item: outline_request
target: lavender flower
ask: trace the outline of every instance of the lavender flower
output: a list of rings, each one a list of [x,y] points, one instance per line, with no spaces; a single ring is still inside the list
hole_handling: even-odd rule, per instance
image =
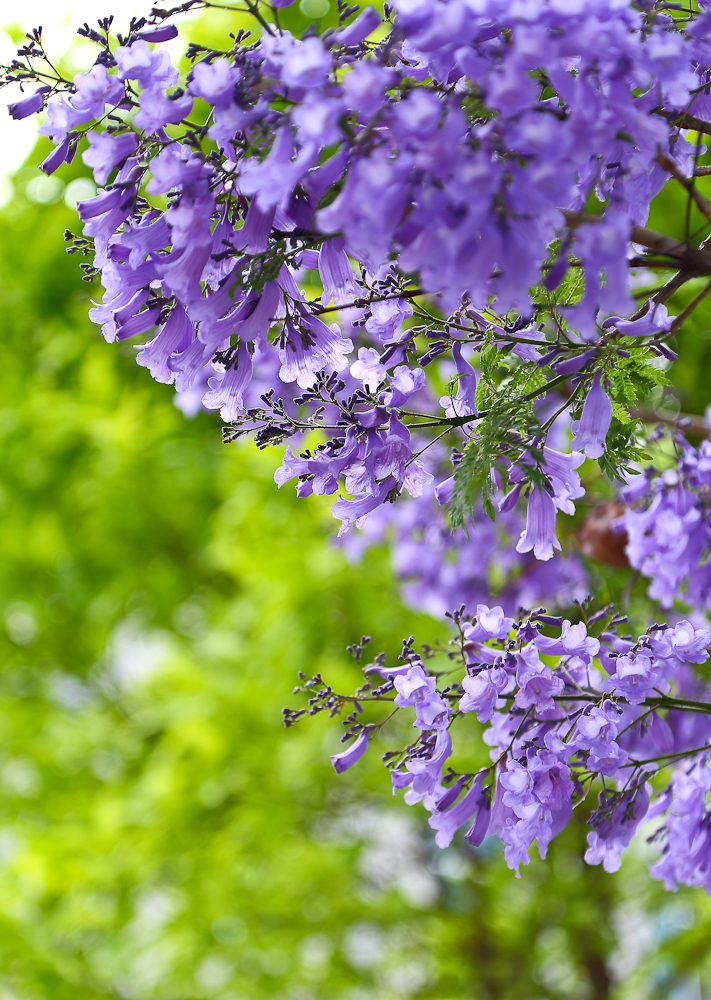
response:
[[[648,211],[667,176],[692,175],[698,151],[688,140],[681,108],[707,114],[710,100],[698,87],[711,57],[707,11],[676,20],[612,0],[582,4],[396,0],[393,20],[367,9],[322,38],[312,28],[301,39],[277,25],[204,52],[184,79],[161,45],[177,33],[159,13],[124,38],[106,35],[94,66],[67,82],[42,65],[38,47],[25,47],[0,81],[38,87],[9,110],[17,119],[47,108],[41,131],[55,146],[41,168],[51,174],[80,151],[101,189],[78,207],[82,236],[67,236],[105,292],[89,313],[110,343],[148,334],[136,357],[157,381],[175,386],[181,406],[219,408],[229,442],[249,432],[259,446],[286,445],[277,484],[296,479],[297,496],[332,495],[341,535],[356,523],[373,539],[393,527],[395,557],[411,603],[452,613],[458,626],[454,657],[440,673],[406,643],[396,668],[380,659],[366,670],[368,698],[414,715],[415,739],[399,754],[392,781],[408,803],[424,802],[442,846],[467,822],[470,843],[496,833],[512,868],[528,863],[534,840],[541,854],[567,823],[588,779],[607,780],[591,823],[587,860],[613,870],[649,809],[647,779],[672,759],[673,793],[655,803],[654,819],[666,815],[663,855],[655,871],[669,884],[709,885],[707,711],[683,711],[707,693],[692,665],[705,662],[710,639],[698,612],[711,607],[710,528],[711,444],[693,448],[677,434],[675,467],[646,471],[623,495],[628,560],[650,580],[649,595],[666,607],[679,599],[694,607],[673,629],[655,625],[636,642],[615,632],[619,619],[609,615],[599,638],[565,618],[558,638],[544,636],[543,594],[561,608],[588,593],[586,574],[576,557],[555,559],[557,511],[571,515],[585,491],[577,470],[588,456],[620,476],[634,449],[619,441],[605,453],[613,409],[636,404],[658,378],[648,355],[675,359],[664,338],[675,327],[662,304],[648,301],[636,320],[628,273],[644,251],[668,246],[667,235],[646,229]],[[443,772],[454,748],[449,730],[455,704],[482,720],[493,766],[476,774]],[[599,365],[566,454],[571,395],[594,362]],[[705,248],[675,244],[676,283],[696,273]],[[341,712],[343,700],[314,678],[308,711]],[[364,753],[374,723],[360,730],[355,742],[333,761],[343,771]],[[557,291],[555,307],[532,293],[556,243],[556,258],[543,281]],[[433,494],[450,503],[459,534],[448,534]],[[582,296],[562,282],[572,256],[582,275]],[[188,117],[197,98],[211,107],[204,127]],[[593,190],[603,208],[592,220],[581,211]],[[459,598],[477,607],[476,624],[464,619]],[[528,604],[537,612],[514,624],[512,614]],[[472,106],[471,93],[481,95],[490,114]],[[363,42],[378,28],[376,47]],[[529,500],[524,528],[520,500]]]
[[[615,690],[623,694],[627,701],[635,705],[640,704],[660,686],[668,690],[668,686],[653,668],[651,658],[643,652],[619,656],[616,660],[616,672],[609,678]]]
[[[467,676],[462,679],[462,686],[465,692],[459,703],[459,710],[464,713],[475,711],[479,722],[489,722],[493,716],[497,700],[508,684],[508,676],[505,670],[497,668],[483,670],[474,677]]]
[[[538,486],[534,486],[528,503],[526,527],[522,532],[516,547],[517,552],[523,553],[533,550],[535,557],[540,560],[546,561],[552,558],[554,548],[561,549],[556,534],[555,506],[551,496]]]
[[[592,386],[585,400],[581,417],[579,421],[574,421],[572,425],[573,436],[572,447],[576,450],[582,452],[589,458],[593,459],[600,458],[605,451],[606,445],[606,438],[612,419],[612,405],[608,396],[601,384],[601,376],[599,371],[594,377]]]
[[[564,683],[562,678],[554,675],[551,668],[541,662],[537,650],[533,645],[529,644],[520,654],[520,660],[516,675],[519,688],[515,698],[515,703],[518,708],[527,709],[533,707],[537,715],[555,709],[554,697],[560,694],[563,689]]]
[[[347,770],[361,758],[367,750],[370,734],[368,730],[364,728],[350,746],[339,754],[331,755],[331,761],[337,773],[341,774]]]

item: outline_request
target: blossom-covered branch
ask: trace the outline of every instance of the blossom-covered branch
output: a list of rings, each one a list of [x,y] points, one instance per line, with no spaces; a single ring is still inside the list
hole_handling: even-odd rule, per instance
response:
[[[676,359],[672,338],[711,290],[708,282],[675,317],[666,305],[690,280],[711,277],[711,203],[702,190],[704,135],[711,134],[711,12],[658,3],[567,5],[548,0],[413,0],[362,10],[338,2],[338,22],[322,33],[289,31],[289,2],[246,1],[245,6],[192,0],[132,21],[126,34],[114,33],[112,17],[79,29],[99,49],[94,65],[70,80],[50,61],[40,29],[30,33],[1,83],[23,91],[9,108],[16,120],[44,111],[40,132],[54,145],[41,167],[49,175],[80,153],[100,190],[78,206],[83,234],[66,233],[69,252],[85,256],[85,278],[103,285],[90,314],[110,343],[138,338],[137,361],[160,383],[174,385],[184,410],[219,409],[227,442],[251,433],[258,446],[288,444],[275,482],[295,481],[298,496],[338,495],[332,508],[344,534],[353,524],[366,527],[357,546],[394,526],[396,559],[420,605],[441,612],[462,589],[477,618],[452,615],[459,634],[442,671],[433,652],[406,642],[397,667],[376,656],[353,695],[336,692],[317,675],[302,685],[309,707],[284,711],[287,725],[308,713],[348,711],[345,750],[333,758],[339,773],[352,766],[395,713],[414,708],[417,738],[388,756],[394,788],[427,807],[441,847],[466,823],[471,843],[495,832],[517,870],[535,839],[542,854],[592,788],[602,786],[591,820],[587,859],[612,871],[642,823],[657,819],[661,858],[652,871],[667,884],[709,885],[710,700],[693,667],[706,661],[710,636],[695,620],[652,626],[636,640],[617,631],[625,619],[611,608],[589,616],[585,572],[576,556],[558,557],[557,513],[572,515],[586,492],[579,471],[586,458],[620,488],[606,508],[611,563],[631,566],[650,579],[649,597],[668,608],[675,599],[711,608],[708,442],[694,449],[671,418],[647,438],[642,427]],[[254,33],[240,28],[220,50],[192,42],[180,73],[160,45],[176,36],[175,16],[209,6],[250,15]],[[471,725],[472,714],[484,725],[491,763],[459,774],[447,766],[457,729]],[[650,205],[669,181],[687,200],[683,238],[648,227]],[[539,606],[550,597],[560,606],[579,600],[581,622],[549,616]],[[641,268],[663,275],[658,288],[632,289],[632,275]],[[668,769],[672,784],[651,802],[655,777]],[[447,507],[457,535],[444,528],[438,506]],[[496,576],[501,605],[488,599]],[[672,452],[657,449],[666,433]]]
[[[228,441],[251,432],[260,446],[292,440],[276,482],[296,479],[298,495],[343,493],[332,508],[344,531],[405,491],[418,498],[439,480],[438,496],[452,501],[453,522],[463,526],[482,502],[490,515],[528,498],[528,519],[518,547],[547,560],[557,546],[556,510],[571,512],[582,493],[576,469],[585,457],[597,459],[607,476],[621,477],[642,454],[631,410],[666,377],[658,362],[675,358],[666,341],[682,321],[668,316],[664,303],[685,281],[711,272],[711,256],[699,234],[682,241],[646,228],[650,202],[672,176],[703,211],[707,203],[695,180],[702,145],[683,134],[691,127],[708,132],[709,13],[672,15],[656,5],[597,4],[592,12],[539,0],[525,8],[494,0],[473,7],[462,0],[431,0],[376,9],[339,6],[339,23],[320,37],[311,29],[300,39],[283,27],[289,3],[216,6],[252,15],[256,34],[240,29],[222,51],[191,43],[183,79],[160,44],[176,36],[175,15],[214,4],[200,0],[133,20],[126,35],[114,34],[110,16],[79,32],[99,47],[95,65],[69,81],[50,62],[40,30],[31,33],[4,75],[4,84],[34,89],[9,106],[15,119],[47,110],[40,131],[55,144],[41,168],[51,174],[79,151],[102,189],[79,207],[83,236],[68,235],[70,251],[90,256],[85,277],[101,280],[105,295],[90,312],[109,342],[150,335],[136,356],[158,382],[174,384],[185,405],[220,409]],[[638,309],[629,288],[629,265],[669,267],[676,274]],[[557,418],[577,420],[571,455],[550,445]],[[452,481],[437,446],[445,440],[454,447]]]
[[[682,884],[711,888],[711,842],[706,794],[711,786],[711,706],[708,687],[697,679],[693,666],[707,661],[711,634],[684,621],[652,626],[636,640],[618,632],[627,619],[611,606],[591,614],[587,600],[579,605],[581,620],[577,623],[550,616],[542,607],[516,621],[499,607],[478,606],[475,619],[468,619],[461,609],[450,616],[458,632],[447,651],[426,646],[417,654],[410,636],[395,666],[389,666],[383,653],[362,668],[365,683],[351,696],[338,695],[317,675],[294,690],[310,694],[308,709],[284,710],[285,724],[292,725],[303,715],[328,710],[333,717],[352,704],[356,710],[344,719],[346,750],[331,757],[338,774],[348,769],[366,752],[370,741],[397,710],[414,710],[417,737],[403,749],[384,753],[395,793],[403,789],[407,804],[424,804],[439,847],[448,847],[459,828],[466,827],[465,839],[477,847],[490,834],[500,838],[508,865],[516,871],[530,860],[529,851],[534,839],[543,858],[550,842],[569,822],[574,808],[598,788],[597,805],[590,814],[586,860],[612,873],[620,868],[622,854],[643,825],[657,823],[651,834],[660,852],[650,872],[671,890]],[[447,763],[456,751],[456,734],[472,728],[471,716],[486,727],[481,733],[492,763],[461,774]],[[388,702],[388,715],[377,721],[365,721],[363,702]],[[360,664],[367,639],[350,650]]]

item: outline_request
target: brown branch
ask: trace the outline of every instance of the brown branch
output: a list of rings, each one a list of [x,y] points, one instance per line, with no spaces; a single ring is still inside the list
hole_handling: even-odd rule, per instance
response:
[[[697,415],[680,414],[676,415],[644,408],[635,408],[630,410],[630,416],[646,423],[661,423],[678,429],[699,437],[705,438],[711,435],[711,430],[703,418]]]
[[[661,108],[656,108],[652,113],[659,115],[665,118],[670,125],[688,129],[704,134],[711,135],[711,123],[692,115],[687,112],[670,113]]]
[[[638,225],[631,225],[630,230],[631,241],[673,259],[687,272],[687,278],[702,275],[711,275],[711,252],[702,247],[695,247],[664,234]],[[598,224],[604,221],[604,215],[595,215],[580,211],[559,209],[565,220],[567,227],[573,229],[583,224]]]
[[[711,291],[711,280],[695,297],[675,318],[670,329],[670,333],[676,333],[685,319],[691,314],[700,303]]]
[[[663,303],[669,300],[677,290],[692,278],[711,275],[711,249],[706,248],[707,243],[711,245],[711,238],[699,247],[695,247],[656,231],[633,224],[630,228],[630,237],[631,241],[672,259],[680,269],[653,297],[654,303]],[[584,224],[598,224],[604,220],[604,216],[578,211],[560,209],[568,228],[573,229]],[[711,281],[675,319],[670,332],[675,333],[684,321],[698,305],[711,291]],[[711,222],[711,203],[691,187],[690,183],[689,179],[680,174],[682,181],[691,188],[690,194],[703,200]],[[645,303],[630,319],[635,320],[644,315],[648,307]],[[670,162],[675,177],[678,168]]]
[[[667,155],[660,152],[656,158],[657,162],[681,184],[693,199],[701,212],[708,221],[711,222],[711,203],[697,188],[692,179],[686,177],[673,160]]]

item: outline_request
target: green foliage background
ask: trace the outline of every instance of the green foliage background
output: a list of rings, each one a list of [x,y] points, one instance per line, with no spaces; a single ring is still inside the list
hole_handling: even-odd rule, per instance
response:
[[[375,747],[351,773],[337,779],[327,759],[337,747],[338,727],[321,717],[284,732],[279,718],[300,668],[351,686],[356,673],[343,648],[365,631],[392,652],[411,631],[426,640],[446,635],[441,625],[403,608],[384,552],[371,551],[360,566],[349,565],[332,543],[328,506],[274,488],[275,454],[220,444],[219,422],[213,415],[187,420],[172,404],[172,389],[156,385],[132,360],[133,348],[105,345],[86,317],[91,289],[80,281],[77,261],[63,253],[62,231],[76,222],[57,191],[53,204],[38,206],[25,197],[32,170],[24,170],[0,222],[0,993],[0,1000],[188,1000],[330,1000],[604,998],[697,1000],[710,985],[711,906],[701,891],[669,896],[647,877],[644,844],[631,851],[615,877],[584,865],[584,815],[516,880],[506,869],[496,844],[436,850],[421,812],[392,799]],[[678,383],[682,408],[700,413],[710,400],[711,312],[698,311],[679,339]],[[652,222],[672,233],[684,205],[666,193]]]

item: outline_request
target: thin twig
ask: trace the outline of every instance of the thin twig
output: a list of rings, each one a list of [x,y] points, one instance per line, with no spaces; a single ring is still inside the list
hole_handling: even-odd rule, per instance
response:
[[[707,284],[695,297],[675,318],[670,328],[670,334],[676,333],[679,329],[684,321],[696,308],[711,291],[711,280]]]
[[[660,423],[675,427],[699,437],[707,437],[711,434],[711,430],[703,418],[697,415],[680,414],[676,415],[649,409],[635,408],[630,410],[630,416],[645,423]]]
[[[687,178],[672,159],[661,151],[656,158],[657,162],[676,180],[681,184],[693,199],[699,209],[707,220],[711,223],[711,203],[697,188],[693,183],[693,179]]]

